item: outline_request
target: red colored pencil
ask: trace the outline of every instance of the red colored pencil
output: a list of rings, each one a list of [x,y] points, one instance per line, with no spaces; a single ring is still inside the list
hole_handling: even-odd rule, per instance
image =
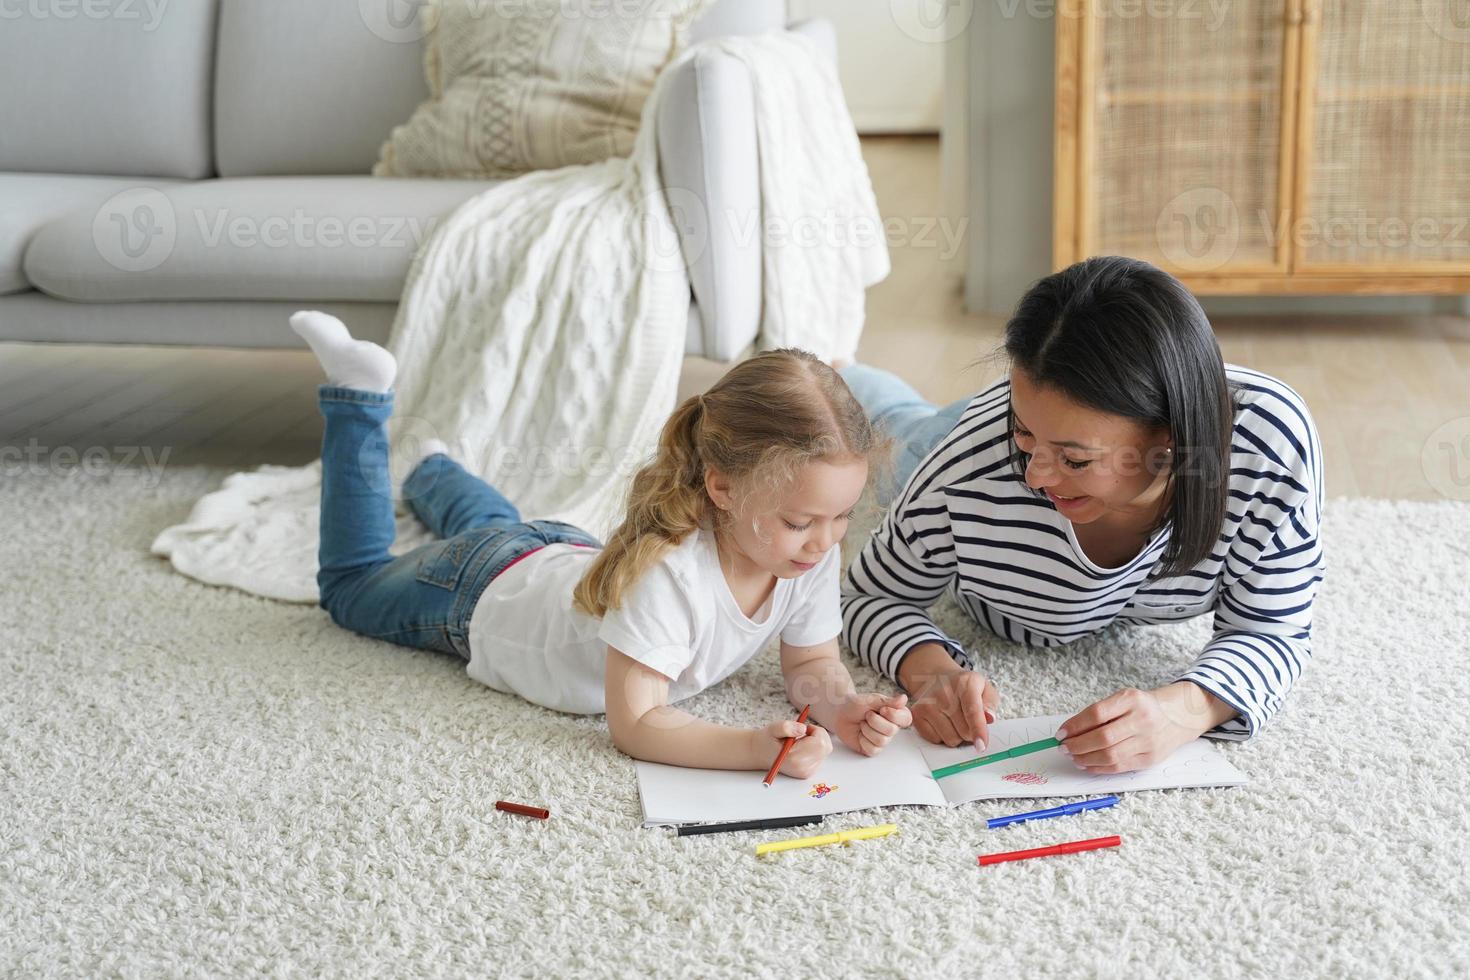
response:
[[[1071,842],[1040,848],[982,855],[978,856],[978,864],[982,866],[1004,862],[1046,856],[1057,855],[1118,846],[1121,844],[1121,836],[1114,836]]]
[[[796,736],[785,738],[783,746],[763,781],[764,785],[768,787],[772,784],[782,764],[796,742]],[[798,724],[802,725],[806,723],[810,710],[810,703],[802,709],[797,720]]]
[[[549,818],[549,809],[531,806],[504,801],[496,801],[495,809],[502,811],[544,820]]]

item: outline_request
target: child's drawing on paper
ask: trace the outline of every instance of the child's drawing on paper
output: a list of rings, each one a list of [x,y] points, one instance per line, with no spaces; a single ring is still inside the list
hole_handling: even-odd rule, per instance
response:
[[[1044,784],[1049,781],[1046,776],[1036,773],[1025,771],[1017,771],[1006,774],[1002,777],[1005,781],[1025,785],[1037,785]]]
[[[821,799],[840,787],[832,786],[820,782],[813,785],[812,789],[808,795],[815,798]]]

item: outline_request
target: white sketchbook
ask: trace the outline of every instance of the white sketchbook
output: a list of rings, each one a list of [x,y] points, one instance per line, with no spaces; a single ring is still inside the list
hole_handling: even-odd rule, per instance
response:
[[[1055,747],[934,780],[931,771],[981,756],[972,746],[953,748],[929,744],[911,729],[900,732],[877,757],[865,757],[834,741],[834,750],[815,775],[803,781],[781,774],[769,789],[762,784],[764,773],[694,769],[637,761],[636,766],[645,825],[738,821],[794,816],[816,816],[883,806],[908,805],[952,806],[983,799],[1083,796],[1142,790],[1237,786],[1248,780],[1203,737],[1183,746],[1165,762],[1150,769],[1115,775],[1087,774]],[[1053,736],[1067,714],[1024,719],[1002,720],[991,725],[987,754]]]

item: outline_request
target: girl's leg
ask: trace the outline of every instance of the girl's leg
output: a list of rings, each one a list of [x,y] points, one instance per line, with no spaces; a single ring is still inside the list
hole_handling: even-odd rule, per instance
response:
[[[879,501],[886,504],[906,483],[919,464],[955,425],[969,403],[969,398],[962,399],[941,409],[928,402],[903,380],[889,372],[858,363],[843,369],[840,374],[876,426],[888,433],[896,442],[893,479],[890,485],[878,488]]]
[[[322,488],[318,583],[321,604],[338,624],[362,634],[410,646],[468,655],[467,624],[475,600],[494,569],[487,560],[521,546],[515,534],[478,530],[431,543],[399,558],[388,553],[396,534],[386,426],[394,407],[391,387],[397,365],[389,352],[370,342],[354,340],[340,321],[323,313],[303,311],[291,317],[291,326],[312,346],[330,380],[318,390],[325,426],[322,453]]]
[[[392,414],[393,394],[327,385],[319,386],[319,404],[325,423],[322,451],[322,488],[318,579],[324,607],[341,584],[393,559],[389,553],[396,531],[389,469],[386,424]]]
[[[326,423],[322,453],[321,533],[318,580],[321,604],[336,623],[355,632],[404,645],[469,656],[464,626],[489,570],[484,567],[487,540],[498,533],[493,530],[472,531],[428,544],[397,558],[388,553],[396,534],[386,424],[392,412],[393,394],[324,385],[319,390],[321,408]],[[513,534],[492,547],[513,549],[518,545]]]
[[[497,490],[443,453],[436,453],[426,457],[417,465],[403,485],[403,497],[418,518],[439,538],[451,538],[469,530],[498,527],[519,523],[521,519],[517,508]]]

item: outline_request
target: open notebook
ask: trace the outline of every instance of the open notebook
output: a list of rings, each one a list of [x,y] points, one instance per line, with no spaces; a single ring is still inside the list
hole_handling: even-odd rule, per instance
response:
[[[823,815],[881,806],[904,805],[952,806],[983,799],[1078,796],[1153,789],[1237,786],[1247,781],[1206,739],[1196,739],[1155,768],[1117,775],[1095,775],[1081,771],[1055,747],[934,780],[930,771],[979,756],[972,746],[949,748],[928,743],[910,729],[900,732],[879,755],[868,759],[834,741],[834,750],[815,776],[801,781],[781,774],[770,788],[762,786],[763,773],[692,769],[642,762],[636,764],[645,825],[677,824]],[[1068,715],[998,721],[990,727],[988,753],[1051,737]]]

